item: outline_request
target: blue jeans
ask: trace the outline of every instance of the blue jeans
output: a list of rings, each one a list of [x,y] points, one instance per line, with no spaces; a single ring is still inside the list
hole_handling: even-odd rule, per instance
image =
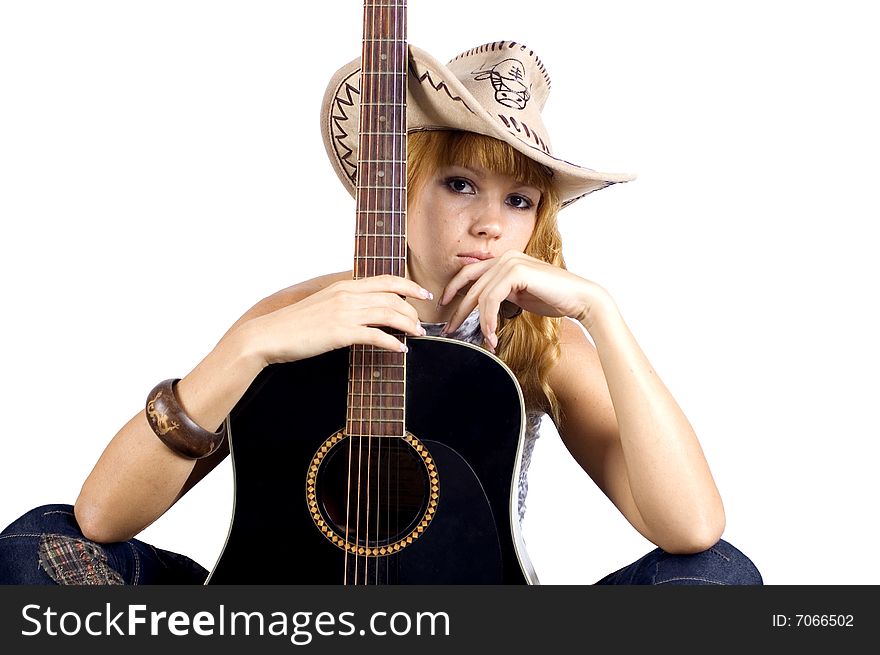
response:
[[[0,584],[43,584],[82,585],[120,584],[133,585],[162,584],[203,584],[209,572],[188,557],[152,546],[136,539],[118,543],[98,544],[87,539],[82,535],[70,505],[46,505],[29,511],[0,533]],[[605,577],[595,584],[652,585],[762,585],[762,579],[758,569],[745,555],[722,539],[708,550],[692,555],[671,555],[658,548],[635,562]]]
[[[724,540],[719,540],[715,545],[704,551],[695,554],[683,555],[673,555],[657,548],[635,562],[603,578],[595,584],[600,585],[763,585],[762,576],[752,561],[736,548]]]
[[[84,538],[76,521],[71,505],[57,504],[41,506],[28,512],[8,526],[0,535],[0,584],[83,585],[123,584],[128,585],[171,584],[202,584],[208,576],[208,571],[190,558],[173,552],[156,548],[137,539],[117,543],[99,544]]]

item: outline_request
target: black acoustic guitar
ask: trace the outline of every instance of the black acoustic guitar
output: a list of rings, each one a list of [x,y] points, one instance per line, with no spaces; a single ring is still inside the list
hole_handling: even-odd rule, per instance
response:
[[[395,334],[408,345],[408,353],[397,353],[356,345],[298,362],[270,365],[259,376],[231,412],[228,421],[235,493],[232,519],[224,548],[206,584],[532,584],[537,582],[518,529],[517,492],[525,422],[522,393],[516,378],[500,360],[477,346],[438,337],[409,338]],[[408,58],[405,0],[365,0],[360,93],[361,108],[356,217],[355,278],[384,274],[406,275],[406,87]]]

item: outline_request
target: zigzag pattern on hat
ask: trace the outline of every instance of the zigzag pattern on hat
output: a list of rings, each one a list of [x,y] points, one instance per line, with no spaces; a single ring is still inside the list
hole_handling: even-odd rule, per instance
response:
[[[351,136],[344,128],[342,123],[346,121],[353,121],[353,125],[357,128],[357,120],[349,116],[346,112],[346,107],[353,108],[355,103],[355,97],[360,95],[359,86],[355,86],[348,81],[355,76],[359,81],[360,73],[360,68],[342,82],[334,95],[334,102],[333,106],[336,111],[331,111],[331,139],[340,162],[345,169],[346,174],[355,184],[357,175],[357,164],[351,160],[354,150],[345,144],[344,140]]]
[[[426,69],[425,73],[420,75],[415,68],[414,63],[410,60],[410,71],[416,76],[416,80],[421,84],[426,80],[428,81],[428,85],[436,91],[445,91],[446,94],[452,101],[459,102],[473,114],[474,112],[460,96],[453,95],[449,88],[443,80],[436,84],[431,76],[431,71]]]

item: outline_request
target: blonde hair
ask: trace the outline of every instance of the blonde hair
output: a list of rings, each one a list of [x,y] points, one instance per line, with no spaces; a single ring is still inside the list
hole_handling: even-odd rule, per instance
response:
[[[552,172],[500,140],[469,132],[446,130],[417,131],[408,135],[407,181],[409,198],[413,199],[436,168],[450,165],[477,166],[503,174],[541,190],[541,199],[538,205],[535,228],[525,249],[525,254],[565,269],[561,240],[556,219],[560,204],[552,183]],[[560,356],[559,338],[561,319],[547,317],[524,311],[518,318],[509,320],[500,319],[496,354],[515,374],[523,391],[526,409],[548,412],[558,424],[561,418],[558,401],[548,381],[549,371]]]

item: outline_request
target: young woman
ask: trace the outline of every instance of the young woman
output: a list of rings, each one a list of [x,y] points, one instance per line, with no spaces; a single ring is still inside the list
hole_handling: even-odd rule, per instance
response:
[[[549,91],[549,78],[538,57],[521,43],[495,42],[467,50],[445,66],[412,45],[408,104],[407,231],[407,277],[379,275],[354,279],[351,271],[329,274],[297,284],[260,301],[242,316],[188,376],[153,390],[146,407],[118,431],[86,480],[75,505],[42,506],[26,514],[0,534],[0,582],[79,584],[203,582],[209,572],[188,558],[146,545],[134,537],[158,518],[229,453],[221,425],[263,369],[270,364],[297,361],[353,345],[372,345],[392,352],[406,348],[388,329],[416,337],[431,333],[478,344],[508,364],[522,386],[528,425],[519,482],[520,513],[525,495],[527,465],[542,416],[549,414],[574,458],[635,528],[658,548],[600,582],[628,584],[761,584],[761,575],[747,557],[721,538],[725,523],[723,504],[693,429],[633,337],[610,294],[602,286],[566,270],[556,219],[559,210],[597,189],[633,178],[629,175],[601,173],[554,158],[540,113]],[[333,166],[343,183],[353,192],[357,169],[357,60],[342,68],[331,81],[324,98],[325,142]],[[190,425],[190,442],[170,439],[163,433],[163,415]]]

